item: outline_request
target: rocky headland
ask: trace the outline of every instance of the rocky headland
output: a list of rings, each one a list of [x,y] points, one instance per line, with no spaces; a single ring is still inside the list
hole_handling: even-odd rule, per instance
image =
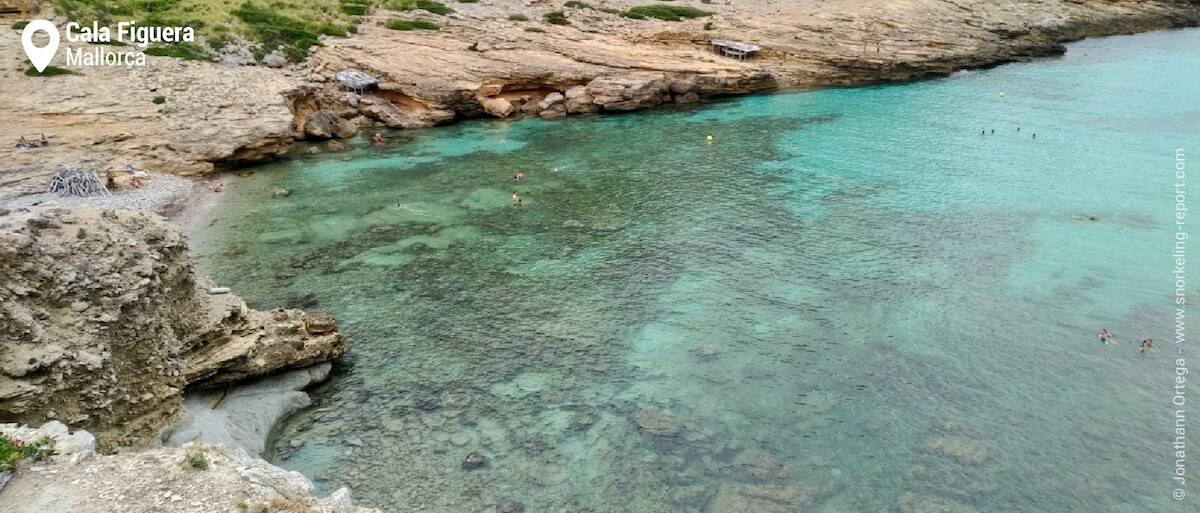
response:
[[[164,511],[244,511],[231,502],[220,507],[188,508],[177,488],[222,495],[242,490],[248,504],[268,504],[261,511],[281,510],[271,505],[275,494],[311,509],[294,510],[352,512],[347,496],[327,504],[311,497],[312,484],[257,459],[273,426],[279,421],[310,402],[303,389],[327,377],[331,361],[345,353],[349,346],[330,315],[289,309],[253,311],[241,299],[218,288],[194,271],[180,230],[157,215],[139,211],[74,208],[35,207],[12,211],[0,210],[0,419],[12,423],[0,430],[26,442],[47,435],[58,439],[58,455],[49,470],[26,480],[23,468],[2,493],[5,504],[20,504],[27,511],[126,511],[116,493],[126,489],[129,501],[141,500],[132,484],[178,474],[178,485],[164,485]],[[100,456],[83,466],[75,466],[93,450],[104,453],[194,442],[222,444],[203,449],[201,457],[217,471],[200,477],[171,469],[194,449],[162,448],[143,455]],[[74,488],[55,489],[51,484],[69,474],[108,491],[99,495],[81,494],[66,502],[55,494],[78,491]],[[125,475],[104,486],[91,474],[105,468]],[[264,472],[283,481],[258,482]],[[44,425],[40,432],[20,427]],[[67,429],[86,430],[70,437]]]
[[[711,97],[796,88],[904,81],[949,74],[955,70],[1062,53],[1064,41],[1193,25],[1200,23],[1200,3],[1193,0],[1027,0],[999,3],[970,0],[915,0],[906,2],[839,0],[684,2],[711,12],[711,16],[677,21],[626,18],[616,14],[641,3],[624,0],[603,0],[572,9],[546,0],[483,0],[454,5],[454,12],[444,16],[418,10],[399,13],[379,7],[361,21],[351,38],[327,37],[305,63],[256,66],[150,57],[147,67],[93,67],[54,77],[26,77],[19,30],[0,29],[0,80],[6,85],[0,97],[0,141],[47,134],[51,146],[32,150],[7,149],[0,167],[0,199],[42,191],[50,175],[66,163],[104,171],[131,163],[153,171],[191,176],[276,158],[295,140],[351,137],[369,126],[423,127],[471,117],[559,116],[644,109],[666,104],[694,103]],[[740,40],[762,46],[759,56],[743,61],[715,55],[707,48],[709,39]],[[333,74],[347,68],[361,69],[379,79],[379,86],[361,94],[347,92]],[[390,30],[385,23],[396,16],[438,23],[440,30]],[[568,24],[547,24],[544,15],[561,10]]]

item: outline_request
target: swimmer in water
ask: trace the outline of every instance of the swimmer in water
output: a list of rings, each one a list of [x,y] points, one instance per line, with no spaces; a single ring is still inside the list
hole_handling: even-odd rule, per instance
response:
[[[414,209],[406,204],[402,203],[396,203],[395,208],[399,210],[403,210],[414,213],[421,216],[424,216],[428,213],[425,211]]]
[[[1111,333],[1106,329],[1101,329],[1098,335],[1099,339],[1104,343],[1107,344],[1112,337]]]
[[[1035,132],[1032,136],[1032,139],[1036,139],[1036,134]]]
[[[520,202],[520,198],[518,196],[516,192],[515,191],[512,195],[512,202],[515,204]]]
[[[1140,352],[1141,356],[1145,357],[1144,356],[1147,350],[1156,351],[1154,344],[1152,339],[1143,338],[1141,345]]]
[[[374,139],[377,144],[381,144],[383,141],[383,137],[380,132],[379,134],[377,131],[374,135]]]
[[[1021,131],[1020,130],[1020,127],[1017,127],[1017,132]]]
[[[994,129],[991,129],[991,134],[994,134]]]
[[[524,174],[523,171],[519,171],[514,177],[514,182],[519,182],[524,178]]]

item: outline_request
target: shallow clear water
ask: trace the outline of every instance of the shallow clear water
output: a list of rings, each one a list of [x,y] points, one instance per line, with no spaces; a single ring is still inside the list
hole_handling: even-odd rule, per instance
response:
[[[520,500],[530,512],[787,511],[824,512],[971,511],[922,509],[912,495],[987,512],[1199,512],[1200,486],[1185,485],[1189,500],[1172,501],[1172,265],[1175,150],[1200,141],[1200,29],[1079,42],[1061,59],[1002,66],[922,83],[741,98],[699,108],[552,121],[473,122],[426,130],[395,132],[385,147],[355,140],[355,150],[270,165],[236,181],[212,226],[195,241],[203,269],[259,307],[302,306],[335,314],[354,346],[331,382],[317,389],[315,407],[291,420],[279,434],[275,462],[314,477],[324,491],[351,485],[356,502],[395,511],[496,511],[499,499]],[[1158,339],[1163,350],[1141,359],[1132,341],[1142,335]],[[460,461],[473,450],[492,458],[485,469],[462,471]],[[1094,337],[1101,326],[1117,334],[1117,343],[1102,346]],[[286,200],[269,197],[278,186],[294,191]]]

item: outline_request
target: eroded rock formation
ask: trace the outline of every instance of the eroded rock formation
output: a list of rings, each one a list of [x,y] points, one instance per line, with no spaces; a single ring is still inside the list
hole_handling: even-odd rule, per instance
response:
[[[96,433],[101,450],[148,443],[179,415],[183,389],[224,383],[337,358],[348,347],[330,316],[293,310],[252,311],[235,295],[210,295],[211,283],[195,275],[182,234],[162,219],[144,212],[41,208],[0,214],[0,419],[36,425],[51,419]]]

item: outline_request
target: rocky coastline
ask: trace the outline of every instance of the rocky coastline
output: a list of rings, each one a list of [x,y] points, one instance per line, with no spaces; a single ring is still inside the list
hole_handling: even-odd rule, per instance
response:
[[[442,31],[395,32],[381,26],[391,13],[372,14],[352,38],[331,38],[305,62],[281,67],[239,66],[151,57],[148,68],[91,68],[79,74],[50,78],[24,77],[18,30],[0,30],[0,54],[9,56],[0,68],[0,138],[12,140],[44,131],[52,145],[34,150],[8,149],[0,168],[0,202],[42,191],[50,175],[68,163],[105,172],[131,162],[155,172],[197,177],[282,157],[293,141],[349,138],[374,127],[419,128],[484,116],[508,119],[625,112],[728,96],[799,88],[875,84],[942,76],[961,69],[1056,55],[1072,40],[1197,25],[1200,21],[1200,1],[1050,0],[999,5],[978,1],[894,3],[850,1],[711,5],[712,19],[677,22],[621,19],[593,9],[568,12],[572,24],[534,32],[501,20],[512,11],[536,19],[557,6],[542,2],[495,0],[463,5]],[[159,495],[142,498],[164,511],[285,511],[358,512],[344,489],[318,501],[306,479],[256,459],[274,422],[309,404],[302,388],[322,380],[349,346],[329,315],[288,309],[256,312],[234,295],[212,294],[213,284],[194,272],[180,231],[148,212],[43,206],[0,211],[0,419],[21,424],[0,425],[0,432],[28,438],[51,432],[69,442],[49,466],[9,483],[4,500],[33,512],[78,480],[96,494],[76,497],[81,511],[120,511],[138,485]],[[708,53],[707,42],[714,37],[754,41],[765,49],[757,59],[738,61]],[[379,86],[363,94],[347,92],[333,74],[349,67],[377,76]],[[906,498],[902,511],[935,510],[917,498]],[[186,468],[198,453],[209,474]],[[953,444],[936,443],[928,451],[945,454]],[[247,420],[243,413],[253,409],[267,414]],[[615,1],[602,4],[628,8],[631,3]]]
[[[41,206],[0,212],[0,389],[0,420],[16,423],[0,425],[0,432],[29,444],[45,435],[57,439],[57,453],[48,472],[20,470],[0,496],[4,503],[45,504],[64,490],[43,487],[45,476],[81,472],[81,461],[90,458],[125,470],[132,481],[149,478],[146,468],[188,458],[187,452],[201,450],[206,462],[237,471],[224,477],[235,489],[253,488],[255,476],[275,475],[244,499],[268,505],[277,495],[320,511],[355,512],[345,491],[333,502],[316,500],[307,479],[285,472],[257,459],[270,432],[280,420],[310,403],[303,389],[328,377],[331,361],[350,348],[330,315],[289,309],[253,311],[237,296],[221,292],[194,271],[181,230],[160,217],[144,211]],[[79,511],[121,511],[120,501],[92,510],[94,497],[79,497]],[[154,457],[111,456],[165,445],[172,446],[153,450]],[[167,490],[196,488],[182,476],[179,486]],[[210,511],[236,509],[232,503]]]
[[[450,16],[410,15],[438,19],[441,30],[394,31],[383,26],[395,13],[381,8],[365,18],[351,38],[327,37],[306,62],[281,67],[236,65],[152,57],[147,67],[96,67],[57,77],[26,77],[19,59],[19,30],[0,30],[0,55],[11,55],[9,66],[0,67],[7,91],[0,98],[0,140],[47,133],[50,147],[15,151],[0,164],[0,201],[41,191],[52,173],[67,163],[105,172],[131,163],[154,172],[199,176],[281,157],[293,141],[351,137],[375,127],[416,128],[483,116],[507,118],[625,112],[672,104],[696,103],[714,97],[803,88],[899,82],[946,75],[957,70],[1061,54],[1068,40],[1198,25],[1200,2],[1165,0],[1056,0],[995,3],[976,1],[861,2],[852,0],[702,4],[712,16],[684,21],[633,20],[610,13],[635,4],[617,0],[565,11],[569,24],[538,26],[507,21],[514,13],[535,21],[561,6],[544,1],[494,0],[458,5]],[[750,40],[764,48],[757,57],[743,61],[712,54],[707,47],[710,39]],[[378,87],[360,93],[349,92],[333,76],[345,68],[364,70],[378,79]]]

